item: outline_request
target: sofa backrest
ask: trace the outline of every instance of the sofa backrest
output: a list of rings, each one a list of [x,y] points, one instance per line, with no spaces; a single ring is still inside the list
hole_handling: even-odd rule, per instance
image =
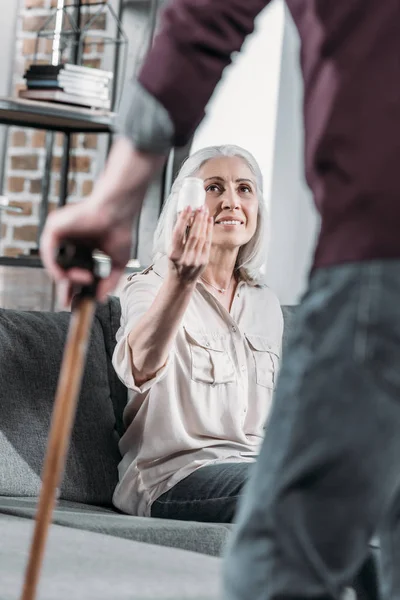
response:
[[[50,424],[52,409],[70,317],[69,313],[55,313],[0,310],[0,496],[38,496],[40,488],[40,477]],[[61,499],[109,506],[117,480],[117,466],[120,459],[114,408],[126,401],[126,390],[113,374],[109,358],[113,348],[111,334],[114,317],[120,319],[112,310],[120,304],[111,302],[97,309],[92,332],[84,378],[65,471],[60,493]]]
[[[116,343],[116,334],[120,326],[121,312],[121,307],[119,298],[114,296],[110,296],[105,304],[98,305],[96,312],[96,318],[102,329],[103,335],[104,345],[107,357],[107,363],[108,377],[110,388],[110,392],[115,418],[115,428],[119,437],[123,434],[123,413],[127,400],[127,390],[118,377],[115,372],[111,361]]]
[[[29,312],[0,309],[0,496],[38,496],[40,488],[40,477],[47,441],[53,404],[70,317],[70,313]],[[60,491],[60,499],[99,505],[110,505],[117,480],[119,459],[118,440],[123,430],[122,417],[127,398],[127,391],[114,372],[111,361],[115,345],[115,337],[120,321],[120,303],[118,298],[110,297],[106,303],[98,306],[94,321],[83,383],[78,406],[65,473]],[[285,323],[283,351],[292,326],[293,307],[283,307]]]

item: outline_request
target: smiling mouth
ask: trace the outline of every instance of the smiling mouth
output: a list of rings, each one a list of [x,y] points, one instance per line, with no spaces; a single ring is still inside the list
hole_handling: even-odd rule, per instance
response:
[[[216,220],[215,225],[237,226],[245,224],[243,222],[243,221],[231,219],[232,220],[223,220],[217,221]]]

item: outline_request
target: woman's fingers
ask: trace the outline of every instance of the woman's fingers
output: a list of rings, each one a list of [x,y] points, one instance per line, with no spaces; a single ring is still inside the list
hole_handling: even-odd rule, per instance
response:
[[[203,258],[203,262],[208,263],[210,252],[212,240],[214,224],[214,220],[211,215],[206,221],[205,226],[205,240],[202,248]]]
[[[181,214],[174,229],[172,249],[170,257],[176,268],[182,270],[181,275],[190,279],[197,278],[198,274],[204,267],[207,263],[209,258],[209,247],[211,242],[213,218],[209,219],[209,214],[208,207],[202,207],[193,213],[189,210],[189,215]]]
[[[199,232],[198,241],[197,245],[195,249],[196,255],[196,265],[201,265],[204,261],[204,248],[206,244],[207,240],[207,236],[209,215],[208,210],[203,214],[203,220],[201,226],[201,231]]]
[[[205,218],[206,212],[208,216],[208,210],[206,207],[202,207],[196,211],[193,222],[186,240],[185,246],[185,250],[187,253],[192,251],[196,249],[198,245],[202,235],[203,231],[203,226]]]
[[[187,227],[189,226],[190,220],[192,217],[192,210],[190,206],[187,206],[179,215],[173,231],[172,239],[172,243],[171,254],[174,255],[177,253],[181,253],[184,247]]]
[[[208,210],[206,207],[202,207],[197,214],[186,243],[184,253],[182,257],[183,262],[187,265],[192,265],[193,267],[197,267],[201,265],[202,248],[204,244],[206,233],[206,227],[208,216]]]

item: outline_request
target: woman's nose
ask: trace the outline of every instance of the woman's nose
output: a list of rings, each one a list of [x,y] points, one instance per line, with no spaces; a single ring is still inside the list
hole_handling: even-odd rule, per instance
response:
[[[222,208],[232,209],[237,208],[240,206],[239,199],[237,195],[234,191],[230,190],[226,190],[226,191],[223,196],[222,203]]]

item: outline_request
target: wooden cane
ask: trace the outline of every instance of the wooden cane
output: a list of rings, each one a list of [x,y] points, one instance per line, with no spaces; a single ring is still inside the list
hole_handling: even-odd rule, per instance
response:
[[[42,475],[42,484],[35,521],[35,527],[22,591],[21,600],[35,600],[48,532],[56,500],[56,496],[63,474],[84,370],[87,350],[95,308],[95,299],[97,280],[95,276],[95,284],[82,287],[76,296],[61,366]],[[87,249],[68,244],[62,248],[58,257],[58,263],[66,269],[74,267],[86,268],[94,274],[95,267],[91,252]]]

